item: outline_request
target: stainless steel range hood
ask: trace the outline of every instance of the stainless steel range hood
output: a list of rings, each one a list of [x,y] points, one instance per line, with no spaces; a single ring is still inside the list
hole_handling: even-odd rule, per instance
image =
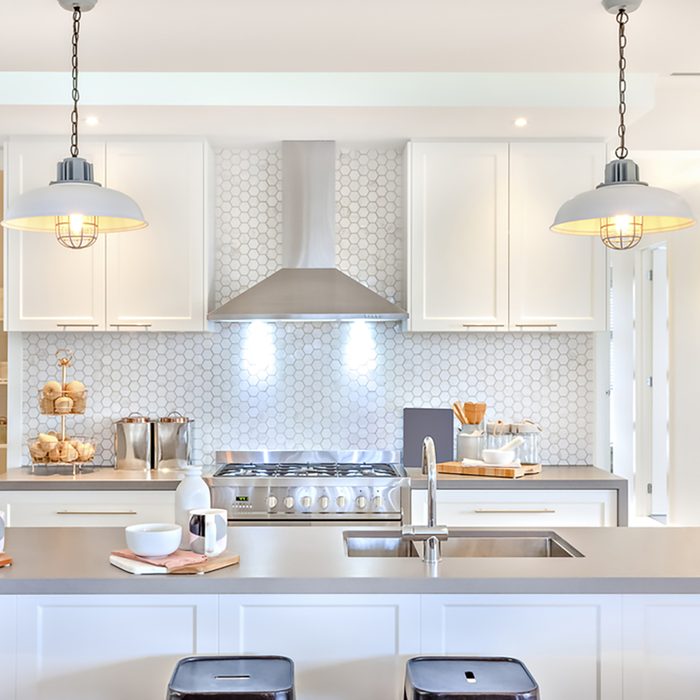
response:
[[[207,315],[210,320],[221,322],[234,322],[257,320],[297,320],[318,321],[364,319],[374,321],[395,321],[407,318],[407,312],[335,268],[335,143],[331,141],[283,141],[283,268]]]

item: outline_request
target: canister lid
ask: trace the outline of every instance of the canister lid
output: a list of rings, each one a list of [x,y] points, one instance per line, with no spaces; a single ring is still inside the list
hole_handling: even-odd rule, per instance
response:
[[[149,418],[139,413],[134,412],[134,413],[129,414],[129,416],[121,418],[118,422],[123,423],[145,423],[149,422]]]
[[[542,428],[532,420],[527,419],[520,422],[512,424],[512,433],[527,434],[540,433],[542,432]]]
[[[506,423],[502,421],[491,421],[487,423],[487,433],[495,435],[508,434],[512,432],[512,427],[510,423]]]
[[[173,411],[165,417],[161,417],[158,421],[165,423],[186,423],[190,422],[190,419],[184,416],[177,411]]]

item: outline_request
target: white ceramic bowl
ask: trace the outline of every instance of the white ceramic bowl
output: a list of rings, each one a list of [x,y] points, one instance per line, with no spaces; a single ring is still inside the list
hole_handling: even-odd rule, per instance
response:
[[[503,451],[495,449],[487,449],[482,451],[482,458],[485,463],[493,465],[504,465],[513,464],[515,457],[515,450],[509,450]]]
[[[127,526],[125,530],[127,547],[135,554],[139,556],[150,557],[166,556],[176,551],[180,545],[182,530],[180,525],[165,523],[154,523],[150,524],[138,524]]]

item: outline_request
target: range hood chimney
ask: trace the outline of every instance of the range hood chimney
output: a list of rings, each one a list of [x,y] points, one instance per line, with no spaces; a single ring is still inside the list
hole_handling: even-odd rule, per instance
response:
[[[321,321],[363,319],[374,321],[396,321],[408,318],[405,310],[384,298],[335,268],[335,141],[285,141],[282,146],[283,192],[283,268],[229,301],[208,315],[210,321],[233,322],[257,320],[292,320]]]

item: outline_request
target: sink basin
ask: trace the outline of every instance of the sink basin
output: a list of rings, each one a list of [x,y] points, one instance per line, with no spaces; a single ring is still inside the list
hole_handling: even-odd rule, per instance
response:
[[[441,543],[442,558],[492,557],[519,558],[561,558],[580,557],[584,556],[556,533],[551,531],[450,530],[448,540]],[[423,542],[401,537],[401,531],[345,531],[344,538],[346,552],[349,557],[378,557],[421,558],[423,551]]]

